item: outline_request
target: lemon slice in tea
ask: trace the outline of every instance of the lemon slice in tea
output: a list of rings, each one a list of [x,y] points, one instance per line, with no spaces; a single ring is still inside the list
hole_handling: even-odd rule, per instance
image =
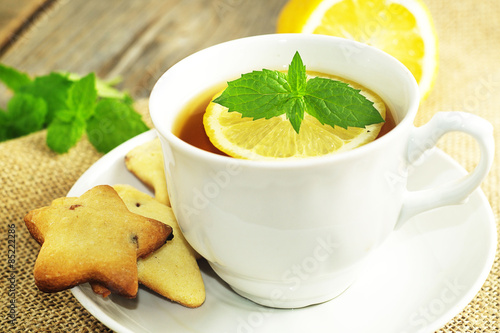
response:
[[[268,119],[260,119],[254,120],[248,117],[243,117],[239,112],[228,112],[227,108],[216,103],[210,101],[203,118],[204,128],[212,144],[220,150],[232,157],[255,160],[303,159],[337,153],[359,147],[376,139],[384,123],[373,124],[362,128],[349,127],[345,129],[337,126],[333,127],[326,124],[322,124],[314,117],[305,113],[298,135],[294,130],[290,122],[285,115]],[[361,94],[374,103],[375,107],[384,119],[386,119],[386,107],[383,101],[374,93],[352,82],[348,82],[353,88],[361,90]],[[219,96],[223,92],[219,92],[212,100]]]

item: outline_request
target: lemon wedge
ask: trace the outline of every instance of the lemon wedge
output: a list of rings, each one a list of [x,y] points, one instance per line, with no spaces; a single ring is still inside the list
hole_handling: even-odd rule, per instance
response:
[[[283,8],[278,19],[277,28],[277,33],[307,33],[322,34],[341,37],[358,41],[376,47],[393,56],[405,65],[411,72],[417,81],[422,98],[426,98],[434,83],[438,66],[438,55],[437,38],[431,16],[424,3],[420,0],[290,0]]]
[[[268,119],[260,119],[254,120],[248,117],[243,117],[239,112],[229,112],[227,108],[210,101],[203,118],[204,129],[213,145],[230,156],[243,159],[260,160],[297,159],[314,157],[337,153],[353,149],[375,140],[379,133],[384,123],[373,124],[362,128],[349,127],[345,129],[337,126],[333,127],[326,124],[322,124],[314,117],[305,113],[298,135],[294,130],[290,122],[285,115]],[[374,93],[352,82],[346,82],[354,88],[361,90],[361,94],[374,103],[374,107],[378,110],[384,120],[386,117],[386,107],[383,101]],[[222,91],[214,96],[212,100],[220,95]]]

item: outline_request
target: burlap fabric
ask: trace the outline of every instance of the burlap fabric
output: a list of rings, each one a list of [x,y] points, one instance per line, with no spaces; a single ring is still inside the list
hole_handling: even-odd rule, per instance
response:
[[[0,247],[1,287],[0,331],[55,332],[105,332],[110,331],[85,310],[68,291],[54,294],[47,294],[38,291],[33,282],[32,270],[39,248],[24,227],[23,217],[29,210],[47,205],[55,198],[65,196],[73,184],[85,170],[101,157],[85,138],[66,155],[57,155],[49,151],[44,144],[46,132],[42,131],[26,137],[0,144],[0,229],[3,243]],[[498,129],[500,116],[497,112],[500,100],[500,22],[496,17],[500,12],[500,0],[476,1],[472,0],[450,1],[427,1],[435,21],[440,43],[440,71],[434,88],[427,100],[422,103],[416,123],[420,125],[428,121],[436,111],[459,110],[475,113],[489,120]],[[498,252],[490,274],[480,291],[468,306],[438,332],[496,332],[500,330],[500,302],[499,297],[500,261]],[[474,142],[466,136],[449,134],[438,145],[470,171],[477,162],[478,153]],[[496,161],[482,188],[491,204],[497,222],[499,215],[499,165]],[[15,273],[9,268],[8,233],[16,233]],[[138,108],[149,123],[146,104],[141,102]],[[9,312],[15,306],[16,325],[10,323]],[[15,304],[11,303],[11,291],[15,291]],[[500,146],[499,137],[496,133],[496,144]]]
[[[54,198],[65,196],[71,187],[84,171],[102,156],[93,147],[85,137],[68,153],[60,156],[50,151],[45,144],[46,130],[22,138],[0,144],[0,216],[1,220],[0,229],[3,241],[0,251],[2,255],[1,270],[2,278],[0,332],[108,332],[109,330],[82,307],[69,291],[52,294],[42,293],[35,287],[32,271],[40,246],[31,237],[24,225],[23,218],[28,211],[36,208],[49,205]],[[15,270],[13,274],[8,259],[8,234],[15,233]],[[147,100],[136,102],[136,108],[142,115],[148,125],[152,127],[147,108]],[[15,310],[16,322],[11,324],[10,312]],[[15,298],[15,308],[9,302]],[[11,296],[14,290],[15,297]]]

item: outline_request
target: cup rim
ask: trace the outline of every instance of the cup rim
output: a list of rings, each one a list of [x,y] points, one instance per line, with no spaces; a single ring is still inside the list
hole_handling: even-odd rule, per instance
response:
[[[387,144],[392,138],[413,125],[413,121],[418,110],[420,99],[419,87],[413,75],[399,60],[375,47],[352,40],[339,37],[315,34],[286,33],[288,34],[266,34],[240,38],[213,45],[198,51],[184,58],[165,71],[157,81],[151,92],[149,102],[149,111],[155,129],[159,137],[163,137],[174,147],[182,150],[185,154],[215,163],[236,163],[242,166],[247,166],[255,168],[300,168],[356,158]],[[209,152],[194,146],[177,137],[164,124],[159,123],[157,114],[160,110],[155,105],[160,97],[158,91],[162,81],[173,70],[196,57],[200,57],[206,52],[215,51],[230,44],[242,44],[255,41],[259,39],[280,41],[293,40],[314,40],[327,43],[335,42],[351,43],[388,59],[404,73],[409,82],[410,88],[414,93],[414,97],[408,105],[408,110],[402,119],[397,123],[395,127],[383,136],[369,143],[351,150],[338,153],[300,159],[254,160],[234,158]]]

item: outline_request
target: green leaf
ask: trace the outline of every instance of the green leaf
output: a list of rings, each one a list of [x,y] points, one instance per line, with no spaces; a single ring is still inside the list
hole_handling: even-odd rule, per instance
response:
[[[289,120],[296,133],[299,133],[301,123],[304,117],[304,111],[306,108],[305,102],[303,97],[295,97],[297,98],[292,98],[288,100],[284,107],[286,110],[287,119]]]
[[[42,129],[47,112],[47,106],[44,99],[27,94],[20,93],[13,96],[8,103],[6,117],[9,121],[9,133],[12,138],[29,134]]]
[[[54,72],[47,75],[39,76],[32,80],[28,75],[10,67],[0,64],[0,80],[15,93],[9,102],[7,111],[0,110],[0,142],[23,135],[48,127],[47,136],[47,145],[53,150],[59,153],[65,153],[80,139],[86,128],[88,120],[92,128],[101,132],[111,130],[101,142],[103,147],[98,147],[102,151],[106,151],[131,137],[148,129],[140,117],[133,109],[133,100],[130,95],[113,88],[121,79],[117,79],[105,81],[96,78],[95,74],[91,73],[83,77],[72,73]],[[93,117],[98,102],[102,102],[99,116]],[[101,98],[110,98],[105,100],[98,101]],[[92,140],[97,141],[95,135]]]
[[[95,73],[91,73],[76,82],[75,81],[69,90],[68,99],[68,107],[70,110],[74,110],[86,120],[90,118],[93,114],[97,97],[97,92],[95,88]]]
[[[296,52],[289,67],[288,72],[288,80],[292,91],[295,95],[300,96],[304,96],[306,89],[307,80],[306,69],[298,52]]]
[[[86,128],[86,120],[90,118],[94,112],[97,95],[95,87],[95,74],[91,73],[77,81],[71,83],[71,86],[67,89],[66,108],[55,110],[52,120],[48,127],[47,138],[47,144],[49,148],[58,153],[65,153],[79,141]]]
[[[32,84],[26,86],[21,89],[22,92],[31,94],[32,95],[44,99],[47,105],[47,115],[45,125],[49,124],[55,116],[58,111],[68,109],[68,103],[67,105],[69,90],[73,83],[63,75],[56,73],[52,73],[48,75],[40,76],[35,78]]]
[[[58,73],[51,73],[51,74],[35,78],[32,84],[23,88],[22,91],[44,99],[48,107],[47,118],[45,124],[50,124],[59,113],[63,112],[68,113],[68,112],[79,113],[86,119],[92,115],[96,100],[95,75],[92,73],[81,79],[76,81],[71,81],[64,74]]]
[[[12,135],[10,135],[10,123],[7,114],[7,112],[1,109],[0,110],[0,142],[8,140],[12,138]]]
[[[359,91],[340,81],[324,78],[307,79],[306,69],[298,52],[296,52],[289,67],[287,74],[277,71],[268,70],[256,71],[242,75],[239,79],[228,82],[228,86],[214,102],[228,108],[228,112],[239,112],[244,117],[249,117],[255,120],[263,118],[267,119],[285,114],[295,131],[299,133],[300,128],[305,112],[316,118],[323,124],[327,124],[331,126],[352,127],[364,127],[368,125],[383,122],[384,120],[373,106],[373,102],[365,98]]]
[[[293,97],[291,90],[284,73],[264,69],[263,71],[256,71],[242,75],[239,79],[228,82],[228,86],[220,96],[213,101],[228,108],[230,112],[236,111],[240,113],[245,117],[250,117],[254,119],[266,118],[267,119],[284,114],[286,111],[283,107],[288,100]]]
[[[56,118],[61,121],[66,122],[72,122],[74,118],[78,116],[78,113],[73,110],[59,110],[56,115]]]
[[[10,89],[15,92],[17,92],[24,86],[28,85],[32,82],[30,77],[25,73],[19,71],[11,67],[7,66],[3,64],[0,64],[0,80]]]
[[[74,146],[80,139],[85,130],[85,121],[80,115],[76,115],[68,121],[65,119],[55,118],[48,127],[46,142],[50,149],[60,154],[68,152],[70,148]]]
[[[384,120],[378,111],[373,107],[373,103],[360,94],[360,91],[351,87],[346,83],[339,81],[317,77],[309,80],[307,83],[306,93],[304,97],[308,113],[318,119],[321,123],[331,125],[332,127],[336,125],[344,128],[351,127],[364,127],[368,125],[383,122]]]
[[[97,103],[94,114],[87,122],[87,133],[89,140],[99,152],[106,153],[125,141],[149,129],[142,120],[141,116],[127,103],[116,99],[103,99]]]
[[[102,80],[96,77],[96,85],[97,95],[102,98],[109,98],[124,99],[128,97],[127,93],[120,91],[112,86],[119,84],[122,80],[121,76],[108,80]],[[65,72],[61,72],[68,77],[69,80],[76,81],[82,78],[80,75],[73,73]]]

